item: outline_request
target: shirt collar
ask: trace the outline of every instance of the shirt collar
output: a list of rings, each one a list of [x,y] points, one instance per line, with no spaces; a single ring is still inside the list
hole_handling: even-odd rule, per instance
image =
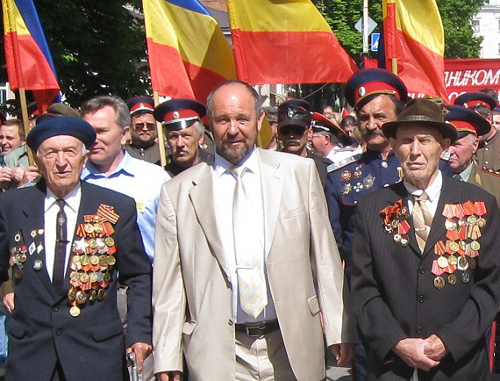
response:
[[[107,176],[106,176],[96,168],[95,164],[89,160],[83,173],[84,175],[82,178],[84,179],[90,174],[95,177],[110,177],[120,173],[133,177],[134,175],[131,169],[133,168],[134,164],[130,155],[128,152],[124,151],[124,156],[115,170]]]
[[[63,198],[67,205],[77,214],[79,206],[81,195],[81,185],[79,181],[73,190],[72,190]],[[46,199],[47,199],[45,211],[46,211],[54,205],[55,205],[58,198],[49,188],[47,188]]]
[[[243,166],[247,168],[250,172],[257,173],[259,167],[258,156],[258,152],[254,144],[252,149],[249,153],[237,166]],[[229,162],[221,156],[215,151],[214,164],[214,170],[217,175],[220,176],[227,172],[230,168],[234,166],[233,164]]]
[[[467,182],[469,179],[471,175],[473,166],[473,162],[471,160],[471,162],[464,171],[463,171],[459,174],[458,174],[464,182]]]
[[[411,195],[415,196],[419,196],[425,191],[428,197],[428,200],[432,203],[439,195],[441,191],[443,181],[442,179],[442,175],[439,169],[436,177],[432,183],[424,190],[419,189],[411,184],[404,180],[404,185],[406,189]]]

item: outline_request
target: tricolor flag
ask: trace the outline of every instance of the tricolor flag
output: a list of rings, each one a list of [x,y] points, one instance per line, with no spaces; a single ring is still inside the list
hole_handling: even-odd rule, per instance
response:
[[[405,84],[409,93],[414,93],[416,97],[421,96],[441,97],[445,102],[448,98],[444,78],[444,34],[440,14],[435,0],[383,0],[384,22],[384,37],[386,64],[388,70],[396,67],[392,62],[397,61],[397,67],[397,74]]]
[[[39,110],[43,112],[49,107],[58,95],[60,90],[54,66],[41,24],[32,0],[2,0],[4,28],[4,44],[8,78],[11,89],[16,90],[21,88],[32,90]]]
[[[237,74],[239,79],[254,84],[279,84],[345,82],[357,70],[357,66],[340,44],[328,24],[313,3],[309,0],[227,0],[228,6]]]
[[[149,63],[153,90],[158,91],[159,95],[177,98],[194,98],[204,104],[211,89],[223,80],[235,78],[234,59],[229,45],[216,21],[198,0],[143,0],[144,13]]]

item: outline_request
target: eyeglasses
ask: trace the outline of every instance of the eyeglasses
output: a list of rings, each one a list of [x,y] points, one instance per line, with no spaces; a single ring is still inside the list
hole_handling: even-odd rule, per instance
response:
[[[292,134],[295,136],[301,136],[305,133],[306,129],[305,127],[293,125],[288,125],[290,126],[285,126],[280,129],[280,132],[281,134],[286,136]]]
[[[323,137],[326,135],[318,134],[314,134],[310,136],[313,138]]]
[[[139,122],[141,123],[137,123],[134,125],[134,129],[139,130],[141,130],[146,126],[148,130],[154,130],[156,127],[155,123],[147,123]]]

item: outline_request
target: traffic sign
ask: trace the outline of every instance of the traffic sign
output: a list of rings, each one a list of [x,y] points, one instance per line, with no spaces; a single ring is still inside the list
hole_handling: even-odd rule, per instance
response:
[[[369,16],[368,18],[368,34],[372,33],[375,28],[377,27],[377,23],[372,19]],[[357,22],[354,27],[360,32],[364,31],[363,30],[363,17],[361,17]]]
[[[380,33],[372,33],[371,36],[371,51],[376,52],[379,50]]]

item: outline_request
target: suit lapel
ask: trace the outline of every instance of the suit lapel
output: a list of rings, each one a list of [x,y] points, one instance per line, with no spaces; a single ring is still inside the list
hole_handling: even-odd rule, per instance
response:
[[[201,164],[199,173],[193,180],[193,186],[190,191],[189,195],[192,205],[205,236],[212,251],[216,257],[221,267],[229,278],[230,275],[229,270],[217,228],[216,218],[213,200],[207,200],[207,197],[213,197],[213,184],[212,179],[211,166]]]
[[[259,149],[261,178],[262,193],[264,214],[265,253],[266,257],[268,256],[272,245],[276,228],[283,190],[284,179],[279,168],[280,165],[267,151]]]
[[[39,270],[34,272],[37,277],[47,290],[52,297],[56,296],[50,279],[46,265],[44,217],[45,213],[44,211],[46,191],[45,183],[42,181],[33,187],[33,197],[26,199],[23,208],[22,213],[25,218],[21,226],[21,233],[25,244],[28,250],[27,260],[25,266],[32,266],[33,268],[40,263],[35,261],[41,261],[43,267]]]

